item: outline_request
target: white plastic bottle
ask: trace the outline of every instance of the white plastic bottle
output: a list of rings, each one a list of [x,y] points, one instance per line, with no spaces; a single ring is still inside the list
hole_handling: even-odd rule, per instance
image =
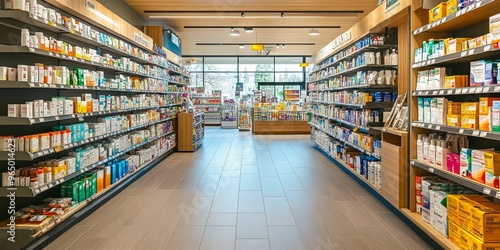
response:
[[[390,56],[391,64],[393,65],[397,65],[398,63],[398,54],[396,53],[396,49],[393,49],[391,54]]]
[[[440,141],[440,146],[437,148],[436,153],[436,168],[442,169],[445,170],[447,169],[447,154],[451,151],[449,147],[447,142],[443,140],[444,141]]]
[[[384,64],[387,65],[391,65],[391,58],[389,52],[390,54],[389,50],[386,50],[386,52],[384,56]]]
[[[424,162],[428,162],[428,157],[429,141],[429,137],[425,137],[424,139],[423,148],[423,160]]]
[[[423,141],[422,139],[424,135],[423,134],[419,134],[418,136],[417,145],[417,160],[422,161],[424,161],[423,152]]]
[[[434,139],[432,139],[430,144],[428,148],[428,162],[431,166],[435,167],[436,159],[436,140]]]

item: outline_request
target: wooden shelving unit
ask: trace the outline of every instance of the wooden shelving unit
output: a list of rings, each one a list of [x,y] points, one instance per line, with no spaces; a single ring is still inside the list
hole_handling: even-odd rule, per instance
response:
[[[178,151],[185,152],[193,152],[197,150],[202,144],[204,137],[204,114],[201,112],[197,113],[178,113]]]

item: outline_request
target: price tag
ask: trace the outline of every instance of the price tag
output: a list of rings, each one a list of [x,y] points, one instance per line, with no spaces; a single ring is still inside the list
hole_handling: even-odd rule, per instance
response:
[[[448,90],[447,93],[449,95],[453,93],[453,90]]]
[[[423,31],[423,27],[422,26],[419,30],[419,33]]]
[[[432,125],[428,125],[428,129],[432,129]]]
[[[434,64],[435,63],[435,59],[432,59],[430,62],[430,64]]]
[[[80,173],[84,173],[85,172],[83,168],[82,170],[81,168]]]
[[[443,95],[445,91],[443,90],[442,90],[438,92],[440,93],[438,94]]]
[[[59,116],[55,116],[54,118],[56,121],[60,119]]]
[[[479,136],[480,132],[480,131],[475,130],[474,132],[473,130],[472,136]]]
[[[427,29],[431,29],[432,28],[432,24],[428,24],[427,27]]]
[[[49,149],[49,153],[54,153],[55,152],[54,149],[50,148],[52,149]]]
[[[438,91],[433,91],[432,95],[437,95],[438,93]]]
[[[39,122],[44,122],[46,120],[43,118],[39,118]]]
[[[463,88],[462,91],[462,93],[468,93],[469,92],[469,89],[467,88]],[[471,93],[472,91],[472,89],[470,89]]]
[[[473,88],[469,90],[469,93],[475,93],[480,89],[476,88]]]
[[[489,92],[489,87],[483,87],[481,91],[481,92],[485,93],[483,92]]]
[[[482,132],[481,132],[479,136],[482,137],[486,137],[488,133],[484,131]]]
[[[447,17],[445,17],[441,19],[441,23],[443,23],[447,21]]]
[[[39,194],[40,193],[40,189],[36,189],[34,190],[35,194]]]
[[[477,8],[481,6],[482,5],[482,1],[478,2],[477,2],[475,6],[475,8]]]
[[[470,49],[468,54],[469,56],[474,54],[475,50],[476,49],[471,49],[471,51]]]
[[[44,150],[43,153],[43,155],[45,155],[49,153],[49,151],[48,150]]]
[[[464,129],[460,129],[459,132],[461,134],[465,133],[464,132]]]
[[[440,126],[436,126],[435,130],[440,130],[442,128]]]
[[[55,183],[55,185],[59,185],[60,184],[60,180],[56,180]]]
[[[492,190],[489,188],[485,188],[487,187],[483,188],[483,194],[490,195]]]
[[[55,53],[56,57],[60,57],[60,54],[56,53],[56,55]]]
[[[467,55],[467,51],[463,51],[462,53],[461,51],[460,57],[463,57]]]
[[[415,161],[411,161],[411,165],[415,165]]]
[[[491,45],[486,45],[483,49],[483,51],[487,52],[488,51],[491,49]]]
[[[500,199],[500,192],[498,191],[497,190],[495,197],[496,199]]]
[[[427,170],[431,173],[434,173],[434,168],[430,168]]]
[[[46,186],[44,186],[40,188],[40,191],[43,192],[47,190],[49,188]]]

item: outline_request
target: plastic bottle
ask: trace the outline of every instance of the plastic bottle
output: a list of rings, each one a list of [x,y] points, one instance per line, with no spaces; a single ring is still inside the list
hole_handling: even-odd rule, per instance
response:
[[[417,145],[417,160],[422,161],[424,161],[423,154],[423,141],[422,139],[424,135],[423,134],[419,134],[418,136]]]
[[[428,148],[428,162],[431,166],[435,167],[436,159],[436,140],[434,139],[432,139],[430,144]]]
[[[391,55],[390,54],[391,65],[397,65],[398,63],[398,54],[396,53],[396,49],[393,49]]]
[[[424,138],[423,149],[423,160],[424,162],[428,162],[428,156],[429,142],[429,138],[427,137]]]
[[[375,60],[377,65],[378,65],[382,64],[381,59],[381,53],[379,52],[378,51],[375,55]]]
[[[439,151],[436,151],[436,168],[438,168],[446,170],[447,168],[447,154],[451,151],[448,145],[447,141],[442,140],[439,149]]]
[[[384,56],[384,63],[385,65],[389,65],[391,64],[391,60],[390,57],[391,59],[389,52],[389,50],[386,50],[386,52]]]

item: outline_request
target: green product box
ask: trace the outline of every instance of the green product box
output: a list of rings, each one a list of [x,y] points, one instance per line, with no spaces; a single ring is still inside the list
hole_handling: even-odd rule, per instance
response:
[[[61,189],[60,193],[61,197],[67,197],[67,188],[68,184],[66,182],[61,185]]]
[[[66,192],[68,196],[70,196],[72,199],[72,204],[73,206],[78,204],[79,202],[79,183],[80,182],[72,180],[74,181],[70,181],[70,182],[67,186]]]
[[[79,192],[78,199],[79,203],[83,202],[83,200],[84,202],[86,198],[85,195],[85,182],[83,179],[82,181],[78,181],[78,194]]]
[[[91,197],[91,179],[90,177],[86,177],[84,181],[85,183],[85,199],[87,199]]]
[[[97,175],[96,173],[92,173],[91,182],[91,196],[95,195],[97,192]]]

